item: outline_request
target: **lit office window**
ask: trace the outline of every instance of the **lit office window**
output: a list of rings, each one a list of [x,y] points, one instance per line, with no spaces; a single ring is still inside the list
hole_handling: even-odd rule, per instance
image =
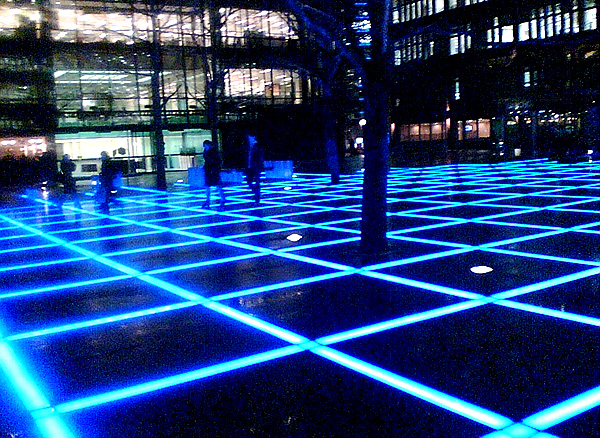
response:
[[[501,42],[504,43],[509,43],[514,41],[514,26],[510,25],[506,26],[501,27]]]
[[[435,0],[435,13],[438,13],[443,11],[444,9],[444,0]]]
[[[461,96],[460,89],[460,84],[459,79],[456,79],[454,85],[454,100],[460,100]]]
[[[587,8],[584,12],[583,21],[583,29],[586,30],[595,30],[598,28],[597,19],[597,8],[593,7],[588,9]]]
[[[526,41],[530,39],[530,23],[528,22],[523,22],[518,25],[518,35],[519,41]]]
[[[464,33],[458,34],[454,33],[450,38],[450,55],[461,53],[465,53],[467,49],[471,48],[471,36]]]

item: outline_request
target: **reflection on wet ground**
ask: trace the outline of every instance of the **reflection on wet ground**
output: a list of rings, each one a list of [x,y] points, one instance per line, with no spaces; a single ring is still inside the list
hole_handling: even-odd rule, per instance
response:
[[[391,169],[388,180],[388,252],[366,258],[360,251],[362,173],[345,175],[333,186],[328,175],[298,174],[291,180],[265,182],[261,204],[256,207],[246,186],[227,186],[228,205],[221,209],[202,209],[204,190],[156,191],[146,187],[125,187],[120,204],[105,216],[88,200],[79,211],[68,203],[60,210],[39,199],[17,199],[0,207],[0,436],[61,438],[154,437],[348,437],[575,438],[596,436],[600,428],[600,375],[597,365],[600,348],[600,166],[594,163],[570,165],[538,160],[488,165],[460,165]]]

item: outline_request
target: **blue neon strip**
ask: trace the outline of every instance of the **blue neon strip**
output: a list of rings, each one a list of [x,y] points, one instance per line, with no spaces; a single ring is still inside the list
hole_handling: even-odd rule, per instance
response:
[[[266,256],[268,254],[262,253],[252,253],[238,256],[235,256],[218,259],[211,260],[200,262],[192,263],[163,268],[147,271],[146,274],[150,275],[154,275],[177,271],[189,269],[199,267],[203,267],[220,264],[237,261],[249,259]]]
[[[74,436],[68,429],[65,424],[60,417],[55,415],[35,420],[39,430],[40,430],[45,438],[74,438]]]
[[[576,273],[537,283],[530,285],[517,288],[493,295],[494,298],[501,299],[506,299],[548,288],[554,286],[585,278],[599,274],[600,272],[599,267]]]
[[[435,252],[430,254],[408,258],[406,259],[366,266],[362,268],[365,270],[375,270],[398,266],[415,263],[423,261],[431,260],[464,253],[471,252],[473,248],[469,247],[467,248],[462,248],[446,251]],[[435,242],[437,244],[441,244],[436,242]]]
[[[57,285],[14,292],[0,294],[0,299],[6,299],[29,295],[38,294],[73,288],[115,281],[131,278],[133,276],[127,275],[118,275],[120,276],[115,276],[78,282],[66,284]]]
[[[341,271],[337,272],[311,277],[279,283],[277,283],[270,285],[247,289],[240,291],[217,295],[210,298],[211,301],[221,301],[229,299],[272,291],[290,287],[304,285],[329,279],[332,279],[354,274],[354,271]]]
[[[103,253],[103,256],[108,257],[112,257],[139,253],[155,251],[181,247],[186,246],[201,244],[208,242],[208,240],[204,239],[196,239],[198,240],[169,244],[162,245],[143,247],[134,249]]]
[[[370,325],[323,337],[315,340],[322,345],[328,345],[384,331],[443,316],[459,312],[481,306],[487,304],[493,300],[480,299],[482,300],[473,300],[444,307],[406,316],[383,322]]]
[[[547,308],[511,301],[503,300],[494,301],[494,304],[510,308],[552,317],[556,318],[580,323],[593,326],[600,327],[600,319],[592,317]]]
[[[159,279],[144,274],[138,276],[139,279],[183,298],[187,300],[193,301],[202,304],[208,300],[200,295],[199,295],[186,290],[180,287],[171,284]]]
[[[108,392],[98,395],[80,399],[61,404],[55,407],[56,412],[61,413],[67,413],[139,395],[190,382],[223,373],[257,364],[295,354],[306,350],[298,346],[289,346],[230,361],[185,373],[145,383],[122,389]]]
[[[437,285],[401,277],[394,276],[373,271],[361,271],[360,274],[370,277],[384,280],[396,283],[445,294],[467,299],[474,299],[476,300],[488,298],[479,294]]]
[[[600,405],[600,386],[599,386],[548,408],[524,419],[522,423],[539,430],[544,430],[576,416]]]
[[[172,311],[187,308],[200,304],[196,302],[184,302],[134,312],[91,320],[78,323],[69,324],[62,326],[28,332],[8,336],[4,339],[7,341],[13,341],[44,336],[101,325],[116,322],[138,318]]]
[[[204,306],[224,315],[228,316],[238,321],[257,329],[270,334],[292,344],[299,344],[310,341],[309,339],[254,317],[247,314],[231,308],[217,302],[206,302]]]
[[[303,245],[299,244],[298,246],[279,249],[278,252],[293,252],[293,251],[309,249],[333,245],[358,241],[360,240],[360,237],[351,237],[347,238],[310,244]]]
[[[518,256],[536,259],[544,260],[555,261],[580,265],[590,266],[599,266],[600,262],[589,261],[548,255],[542,254],[530,253],[518,251],[487,247],[485,251],[493,253],[504,254],[514,256]]]
[[[13,351],[6,342],[0,340],[0,365],[17,391],[27,410],[32,411],[38,409],[42,409],[50,406],[49,402],[46,398],[40,391],[29,376]]]
[[[513,424],[512,420],[501,415],[446,394],[376,366],[327,347],[318,347],[310,350],[314,353],[376,380],[440,407],[495,429],[501,429]]]

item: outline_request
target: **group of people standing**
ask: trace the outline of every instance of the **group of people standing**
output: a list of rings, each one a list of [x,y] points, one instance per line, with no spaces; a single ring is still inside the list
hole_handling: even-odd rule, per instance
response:
[[[204,152],[205,201],[201,208],[210,208],[212,187],[216,187],[219,193],[221,209],[225,205],[226,199],[221,178],[222,161],[217,146],[210,140],[205,140],[203,144]],[[261,175],[264,169],[264,150],[254,134],[246,134],[247,149],[245,175],[247,184],[253,194],[255,206],[260,203],[260,183]],[[101,154],[101,166],[98,181],[99,185],[96,195],[101,212],[109,213],[109,204],[114,201],[114,195],[116,191],[115,182],[118,172],[112,160],[104,150]],[[66,153],[60,162],[59,182],[63,185],[62,195],[58,196],[57,205],[62,208],[64,201],[72,200],[76,208],[81,209],[81,205],[77,191],[76,182],[73,173],[76,169],[76,165]]]
[[[205,191],[206,199],[202,207],[205,208],[210,208],[211,198],[211,187],[217,187],[220,198],[220,207],[224,206],[226,202],[225,196],[220,175],[222,162],[217,148],[211,140],[205,140],[203,144],[204,148],[204,165]],[[245,171],[246,181],[253,194],[255,205],[260,204],[260,181],[261,175],[264,169],[264,149],[254,134],[246,134],[247,147],[246,166]]]

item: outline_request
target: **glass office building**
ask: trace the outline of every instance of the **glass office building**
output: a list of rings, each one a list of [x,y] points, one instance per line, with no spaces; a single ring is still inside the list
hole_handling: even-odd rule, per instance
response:
[[[396,35],[394,60],[398,74],[398,85],[394,99],[395,145],[397,153],[435,162],[458,158],[453,152],[462,150],[462,157],[472,159],[479,153],[484,157],[545,156],[573,159],[589,150],[598,149],[599,59],[598,0],[540,1],[523,2],[496,0],[395,0],[393,18]]]
[[[30,2],[4,1],[0,3],[0,153],[35,155],[53,147],[59,155],[66,153],[81,163],[77,173],[96,173],[98,157],[103,149],[116,157],[129,159],[130,172],[153,171],[153,136],[158,128],[163,132],[167,169],[187,169],[195,152],[201,152],[203,140],[211,137],[210,121],[207,115],[210,93],[214,95],[219,129],[226,122],[235,122],[250,116],[249,108],[272,106],[293,106],[302,102],[303,91],[309,83],[284,59],[299,48],[293,19],[284,12],[260,10],[250,8],[208,7],[206,2],[172,4],[148,2],[38,0]]]

